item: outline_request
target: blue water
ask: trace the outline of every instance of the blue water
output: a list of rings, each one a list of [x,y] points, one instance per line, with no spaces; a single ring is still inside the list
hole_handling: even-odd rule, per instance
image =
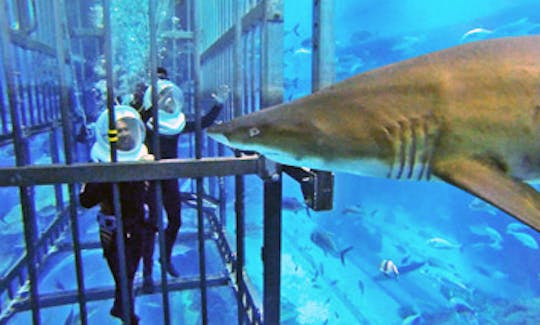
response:
[[[336,174],[333,211],[306,213],[306,209],[293,207],[301,200],[300,186],[286,176],[284,180],[284,198],[292,205],[285,208],[283,214],[282,293],[282,324],[540,324],[540,281],[539,234],[504,213],[445,183],[405,182]],[[537,1],[485,0],[458,0],[449,2],[412,0],[362,1],[335,1],[336,81],[377,67],[466,42],[504,36],[540,34],[540,6]],[[285,27],[284,63],[285,100],[289,101],[310,93],[311,15],[308,0],[285,0]],[[147,10],[142,2],[114,2],[117,9],[113,13],[115,28],[123,31],[115,41],[115,46],[126,50],[116,52],[115,66],[123,75],[117,87],[121,90],[145,78],[146,57],[138,54],[148,52],[147,41],[137,35],[147,35],[147,26],[128,24],[128,17],[134,18]],[[262,240],[262,194],[260,179],[247,176],[247,254],[246,269],[255,288],[262,289],[262,265],[260,259]],[[5,204],[0,206],[2,244],[2,273],[24,249],[17,192],[12,188],[0,188]],[[40,292],[52,292],[75,288],[73,262],[71,254],[57,254],[49,262],[40,284]],[[174,324],[197,324],[199,320],[199,292],[195,290],[170,294]],[[227,288],[209,290],[210,324],[231,324],[236,320],[235,298]],[[112,281],[99,249],[84,252],[87,287],[111,285]],[[198,275],[196,244],[181,242],[175,249],[174,262],[182,266],[182,275]],[[161,321],[161,296],[151,295],[136,298],[136,308],[143,321]],[[57,324],[58,320],[76,323],[78,307],[74,305],[42,310],[43,324]],[[41,228],[50,220],[51,187],[36,188]],[[334,254],[327,254],[309,238],[315,233],[327,236],[338,251],[353,246],[346,255],[344,265]],[[108,312],[112,301],[89,303],[89,323],[111,322]],[[82,240],[97,241],[97,229],[90,211],[80,219]],[[379,271],[381,261],[391,259],[401,271],[399,278],[388,278]],[[215,246],[207,245],[208,271],[219,270],[220,262]],[[182,232],[195,231],[196,213],[184,209]],[[47,164],[49,158],[40,141],[34,141],[33,156],[35,161]],[[103,93],[103,72],[97,63],[95,83],[84,87],[94,87],[97,93]],[[0,153],[3,163],[13,160],[13,149],[5,148]],[[31,315],[24,313],[13,318],[10,324],[28,323]],[[99,5],[93,5],[88,18],[99,24]],[[234,221],[230,217],[226,228],[234,235]],[[166,58],[169,49],[161,48],[162,59]],[[233,203],[228,201],[228,209],[232,217]],[[171,22],[163,17],[160,23],[165,25]]]

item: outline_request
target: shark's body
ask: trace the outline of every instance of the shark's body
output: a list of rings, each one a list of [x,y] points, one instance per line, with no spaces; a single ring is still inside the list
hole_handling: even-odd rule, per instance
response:
[[[370,176],[418,180],[436,177],[459,187],[491,203],[540,231],[540,194],[522,181],[540,180],[540,35],[497,39],[471,43],[411,59],[355,76],[304,98],[257,112],[209,129],[209,133],[218,140],[240,149],[257,151],[281,163]]]

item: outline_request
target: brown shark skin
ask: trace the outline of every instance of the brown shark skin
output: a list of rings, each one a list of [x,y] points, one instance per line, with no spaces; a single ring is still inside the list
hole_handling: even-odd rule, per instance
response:
[[[517,185],[514,180],[526,180],[540,179],[540,35],[496,39],[466,44],[397,63],[355,76],[304,98],[253,113],[208,130],[210,134],[221,134],[236,148],[270,153],[276,149],[290,154],[302,165],[312,157],[321,158],[319,166],[305,166],[372,176],[405,179],[429,179],[431,173],[488,201],[537,229],[540,229],[540,196],[523,188],[529,197],[523,199],[529,207],[522,209],[517,201],[504,202],[502,189],[484,193],[485,182],[492,178],[479,178],[478,182],[466,183],[466,178],[474,174],[475,166],[492,177],[503,177],[505,181],[494,180],[494,186]],[[362,170],[366,158],[377,160],[387,168],[374,170]],[[474,170],[471,174],[457,172],[464,166]]]

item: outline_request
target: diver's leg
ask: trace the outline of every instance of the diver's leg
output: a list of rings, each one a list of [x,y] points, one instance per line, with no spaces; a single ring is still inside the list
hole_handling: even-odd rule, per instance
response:
[[[171,262],[172,252],[181,224],[181,202],[177,178],[163,181],[163,200],[165,209],[167,214],[168,222],[167,228],[165,230],[165,236],[166,266],[167,272],[172,276],[179,277],[179,272],[174,267]]]

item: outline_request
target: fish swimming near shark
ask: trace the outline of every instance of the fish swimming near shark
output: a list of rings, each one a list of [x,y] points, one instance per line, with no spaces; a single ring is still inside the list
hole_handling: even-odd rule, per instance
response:
[[[540,194],[527,183],[540,179],[540,35],[493,39],[469,43],[403,61],[357,75],[302,98],[246,115],[208,129],[209,135],[219,141],[239,149],[259,152],[268,158],[284,164],[369,176],[411,180],[441,180],[458,187],[490,203],[534,228],[540,231]]]
[[[305,210],[308,217],[311,218],[311,215],[308,206],[304,203],[299,200],[295,197],[283,197],[282,202],[282,208],[285,210],[293,211],[296,215],[300,210]]]
[[[350,246],[341,250],[338,249],[337,246],[332,238],[331,234],[327,232],[318,230],[314,230],[310,236],[310,240],[316,245],[323,250],[324,254],[340,258],[342,264],[345,265],[345,255],[354,247]]]

